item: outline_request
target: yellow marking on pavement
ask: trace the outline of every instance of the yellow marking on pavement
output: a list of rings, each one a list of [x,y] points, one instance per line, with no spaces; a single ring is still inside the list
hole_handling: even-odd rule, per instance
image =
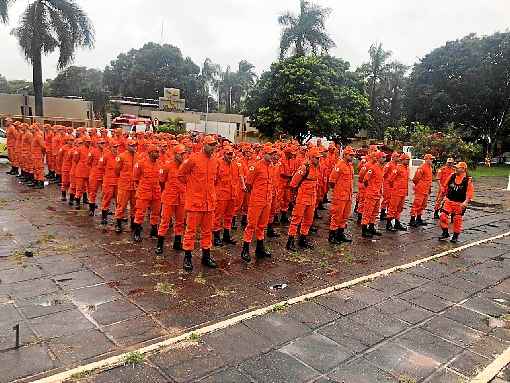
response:
[[[510,231],[499,235],[473,242],[424,258],[405,264],[390,268],[335,285],[312,292],[245,313],[232,318],[202,327],[148,346],[143,347],[135,351],[145,355],[159,351],[164,348],[169,348],[183,341],[188,341],[192,334],[201,336],[219,330],[232,326],[246,320],[272,312],[275,307],[291,305],[304,302],[317,297],[373,280],[380,277],[386,276],[395,272],[409,269],[418,265],[456,253],[469,248],[510,236]],[[129,352],[84,365],[47,377],[33,381],[33,383],[60,383],[74,375],[81,374],[85,372],[97,370],[103,370],[119,366],[123,364]]]

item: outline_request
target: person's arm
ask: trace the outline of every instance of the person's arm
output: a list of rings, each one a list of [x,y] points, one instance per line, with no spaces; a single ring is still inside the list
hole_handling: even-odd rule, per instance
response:
[[[194,162],[191,158],[187,158],[181,165],[178,172],[178,178],[181,183],[186,184],[187,180],[191,173],[194,166]]]
[[[333,189],[338,181],[339,177],[340,177],[341,171],[340,162],[338,162],[334,168],[332,170],[329,176],[329,180],[328,180],[330,189]]]
[[[118,178],[120,175],[120,173],[123,166],[123,160],[121,156],[120,155],[115,158],[115,169],[114,167],[115,174]]]
[[[305,176],[307,170],[305,165],[302,165],[297,171],[292,178],[289,186],[290,186],[291,189],[296,189],[300,184]]]
[[[466,199],[462,204],[464,207],[465,208],[468,206],[469,202],[473,199],[474,195],[474,188],[473,183],[471,178],[469,178],[468,181],[466,197]]]

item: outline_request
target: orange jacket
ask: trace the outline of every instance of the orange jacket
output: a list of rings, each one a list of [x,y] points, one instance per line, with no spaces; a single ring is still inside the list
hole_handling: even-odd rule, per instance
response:
[[[32,159],[37,160],[42,160],[44,156],[45,150],[45,144],[44,142],[42,133],[40,131],[36,131],[33,136],[33,138],[31,142],[31,149]]]
[[[151,200],[157,200],[161,199],[161,189],[159,181],[160,171],[161,166],[159,160],[153,161],[148,158],[144,158],[134,164],[134,179],[137,183],[136,199]]]
[[[132,153],[126,150],[126,151],[122,153],[116,157],[115,172],[118,177],[117,187],[121,190],[131,191],[135,190],[135,185],[133,176],[135,163],[135,153]]]
[[[314,206],[317,198],[317,191],[319,184],[319,178],[321,175],[321,170],[319,166],[315,166],[307,162],[299,168],[291,180],[290,185],[292,189],[298,188],[296,199],[296,204],[300,204],[308,206]]]
[[[190,211],[198,211],[211,212],[215,210],[216,202],[216,194],[215,187],[217,180],[219,168],[218,158],[209,157],[202,151],[191,154],[188,159],[184,161],[179,170],[178,176],[182,183],[186,184],[185,210]]]
[[[186,187],[181,181],[178,177],[178,175],[180,164],[173,159],[169,161],[166,161],[160,170],[160,184],[164,184],[164,188],[162,194],[162,200],[163,204],[170,205],[183,205]]]
[[[399,196],[407,196],[408,192],[409,172],[408,167],[403,164],[398,164],[392,172],[388,177],[388,183],[391,189],[393,194]]]
[[[98,164],[98,170],[104,173],[103,180],[103,186],[117,186],[118,178],[115,172],[116,158],[109,149],[104,149],[103,156],[99,159]]]
[[[425,163],[419,167],[413,179],[414,187],[414,193],[425,194],[431,193],[430,192],[433,179],[432,168],[429,164]]]
[[[75,170],[75,176],[81,178],[88,178],[90,170],[88,163],[89,153],[89,149],[85,145],[81,146],[74,152],[73,159],[76,165]]]
[[[233,160],[231,163],[229,163],[223,159],[219,160],[218,179],[216,188],[217,200],[233,200],[237,198],[239,194],[240,190],[240,180],[241,164]]]
[[[389,178],[397,166],[396,162],[392,160],[384,165],[384,171],[383,178],[384,176],[383,188],[388,191],[392,189],[389,182]]]
[[[365,196],[368,198],[380,198],[382,193],[382,189],[384,173],[384,168],[379,164],[375,163],[367,166],[367,170],[363,177],[363,181],[365,188]]]
[[[97,180],[102,181],[104,174],[104,167],[99,167],[99,162],[103,155],[103,152],[99,148],[95,147],[89,151],[88,160],[88,164],[90,168],[89,180]]]
[[[71,170],[73,161],[72,161],[74,149],[72,145],[68,144],[66,144],[59,150],[58,161],[62,160],[61,161],[61,171],[64,172],[70,172]]]
[[[347,162],[342,159],[337,162],[330,175],[329,180],[330,183],[334,184],[334,187],[332,197],[332,202],[333,204],[338,201],[348,201],[352,199],[353,189],[354,170],[352,163]]]
[[[445,165],[438,170],[437,175],[437,176],[442,193],[446,190],[447,186],[448,183],[451,177],[455,172],[455,168],[451,167]]]
[[[246,182],[251,191],[250,195],[249,206],[264,206],[271,204],[273,192],[272,171],[272,165],[261,159],[254,165],[252,165],[249,169]]]
[[[13,152],[16,145],[16,129],[15,127],[12,123],[7,129],[7,147],[9,152],[11,152],[10,155],[11,155],[15,154]]]

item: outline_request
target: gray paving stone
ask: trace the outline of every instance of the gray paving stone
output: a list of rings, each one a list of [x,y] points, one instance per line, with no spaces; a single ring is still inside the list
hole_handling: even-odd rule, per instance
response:
[[[510,346],[510,342],[506,342],[502,340],[492,336],[483,336],[480,340],[474,343],[469,349],[469,350],[482,355],[488,358],[494,359],[501,354]]]
[[[4,291],[9,295],[14,299],[21,299],[35,297],[43,295],[51,294],[57,292],[58,288],[54,281],[44,278],[29,281],[25,281],[11,284],[3,286]],[[0,291],[0,295],[2,294]]]
[[[343,289],[316,299],[315,302],[343,315],[347,315],[372,305],[378,304],[388,297],[388,296],[381,292],[364,286],[362,286],[349,289]]]
[[[466,350],[449,365],[450,368],[466,376],[471,377],[475,376],[484,369],[487,365],[491,363],[491,360]]]
[[[46,339],[69,335],[94,328],[93,323],[88,320],[82,313],[77,310],[71,310],[52,314],[43,317],[39,317],[29,320],[29,324],[34,330],[38,336]]]
[[[291,355],[311,367],[319,371],[324,373],[336,366],[337,366],[343,361],[353,355],[352,351],[340,345],[329,338],[319,334],[312,334],[298,339],[290,343],[279,349],[282,352]]]
[[[416,352],[429,357],[441,363],[444,363],[456,355],[461,353],[464,349],[452,343],[439,338],[424,330],[417,328],[400,335],[392,341],[398,344]]]
[[[477,341],[483,335],[482,333],[449,319],[440,316],[433,319],[421,326],[424,329],[434,334],[442,337],[462,347],[467,347]]]
[[[432,358],[408,349],[390,341],[384,344],[367,354],[365,358],[378,367],[390,373],[397,378],[405,376],[419,381],[432,374],[441,364]]]
[[[103,280],[92,272],[87,270],[83,270],[54,276],[53,279],[58,285],[65,289],[73,289],[81,287],[92,286],[104,282]]]
[[[340,314],[325,307],[320,305],[313,302],[305,302],[305,303],[293,305],[286,309],[287,314],[291,316],[298,321],[304,324],[313,329],[335,320],[341,316]]]
[[[15,332],[13,328],[14,324],[13,323],[0,326],[0,352],[10,349],[14,348],[16,343]],[[29,326],[26,321],[21,321],[16,324],[20,324],[20,345],[27,345],[36,342],[37,338],[35,334]]]
[[[214,374],[199,381],[201,383],[251,383],[252,380],[243,375],[237,369],[229,368],[228,369],[220,371]]]
[[[392,336],[404,330],[408,327],[408,324],[374,307],[371,307],[350,315],[347,317],[351,320],[365,326],[369,329],[383,335],[383,336],[388,337]]]
[[[421,307],[427,310],[437,313],[444,310],[450,306],[454,305],[454,303],[438,297],[427,292],[419,289],[415,289],[407,293],[402,294],[398,296],[399,298],[407,301],[413,304]]]
[[[6,326],[13,325],[22,320],[22,317],[12,303],[8,303],[4,304],[0,304],[0,327]]]
[[[481,313],[495,317],[497,317],[508,313],[508,309],[487,298],[481,297],[473,297],[466,301],[466,302],[461,305]]]
[[[16,299],[15,301],[18,308],[27,319],[31,319],[74,309],[76,309],[76,307],[65,295],[58,293],[24,299]]]
[[[267,351],[271,348],[272,344],[270,340],[266,339],[256,332],[244,324],[240,323],[226,329],[217,331],[207,336],[203,337],[203,341],[206,345],[211,347],[221,358],[230,364],[236,364],[246,359],[250,358]]]
[[[482,315],[474,311],[468,309],[461,306],[455,306],[448,310],[444,313],[444,317],[451,319],[482,332],[489,332],[490,330],[488,323],[488,317]]]
[[[269,383],[306,382],[320,375],[318,372],[308,367],[289,355],[278,351],[273,351],[242,363],[239,367],[241,371],[254,379],[259,383]]]
[[[483,289],[483,287],[479,286],[468,281],[462,278],[458,277],[454,275],[450,275],[443,278],[438,279],[438,283],[444,285],[452,287],[458,289],[462,290],[470,294],[473,294]]]
[[[434,313],[430,311],[412,305],[405,301],[395,297],[390,299],[383,302],[376,307],[382,311],[390,314],[394,317],[409,323],[414,324],[418,323],[434,315]]]
[[[142,382],[147,383],[167,383],[168,380],[164,377],[153,367],[146,363],[139,366],[124,366],[105,371],[97,375],[87,379],[87,383],[138,383]]]
[[[383,340],[384,336],[374,331],[370,330],[366,327],[353,321],[346,317],[347,318],[341,318],[330,325],[317,331],[338,343],[359,352]]]
[[[435,383],[466,383],[469,381],[458,373],[454,371],[447,368],[443,368],[426,379],[426,382]]]
[[[365,359],[361,358],[354,361],[344,364],[337,369],[327,375],[334,381],[341,383],[384,383],[397,382],[397,380],[389,374],[382,370],[381,370],[374,366]]]
[[[160,326],[149,317],[145,316],[146,317],[139,317],[130,319],[107,326],[102,329],[107,335],[112,337],[117,343],[124,347],[147,341],[148,340],[155,339],[167,334]]]
[[[46,346],[38,344],[20,348],[16,350],[12,350],[4,352],[0,352],[0,364],[1,368],[0,379],[0,383],[5,383],[46,371],[55,367],[55,366],[49,354]]]
[[[311,331],[309,327],[287,315],[284,313],[280,313],[276,312],[256,318],[245,321],[244,324],[270,341],[272,344],[277,345],[284,343],[288,341],[304,335]]]
[[[92,318],[100,325],[108,325],[138,316],[145,314],[137,307],[131,303],[123,299],[118,300],[98,305],[95,309],[91,314]]]
[[[490,333],[490,335],[502,340],[509,342],[510,342],[510,329],[500,328],[494,328]]]
[[[7,284],[36,279],[40,278],[46,274],[39,268],[35,265],[26,265],[23,267],[19,267],[4,270],[0,270],[0,284]]]
[[[81,288],[73,290],[69,293],[70,299],[78,306],[96,306],[105,303],[110,302],[116,299],[120,298],[120,294],[112,288],[105,284],[100,285]]]
[[[450,286],[441,285],[437,284],[429,284],[424,290],[438,297],[445,299],[445,300],[457,303],[467,298],[471,295],[470,293]]]

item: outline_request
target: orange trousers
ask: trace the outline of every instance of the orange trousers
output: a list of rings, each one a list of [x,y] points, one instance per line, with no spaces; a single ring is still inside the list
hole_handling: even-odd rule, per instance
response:
[[[338,201],[333,201],[330,212],[331,216],[330,226],[330,230],[334,230],[346,228],[348,219],[351,215],[352,204],[352,200],[342,200]]]
[[[280,208],[281,212],[286,212],[289,210],[289,206],[292,198],[292,192],[289,186],[285,185],[282,190],[281,195],[281,199]]]
[[[387,209],[389,208],[390,200],[392,195],[392,191],[390,187],[388,186],[390,185],[386,186],[383,185],[383,196],[381,204],[381,209]]]
[[[402,196],[393,194],[389,202],[389,207],[387,215],[388,220],[389,219],[393,219],[400,220],[401,213],[402,213],[407,196]]]
[[[164,236],[167,234],[170,223],[174,216],[175,220],[173,228],[174,230],[174,235],[182,235],[184,231],[184,221],[185,217],[184,208],[182,205],[173,205],[162,203],[162,210],[160,224],[158,230],[158,236]]]
[[[183,240],[183,249],[186,251],[193,251],[195,244],[195,240],[197,228],[200,227],[201,235],[200,241],[202,249],[210,249],[212,245],[212,228],[214,212],[210,211],[206,212],[201,211],[201,212],[188,211],[186,219],[186,228]]]
[[[295,204],[292,214],[291,221],[289,227],[288,235],[293,237],[297,235],[298,226],[301,225],[299,230],[301,234],[306,236],[309,234],[309,230],[313,222],[314,215],[315,209],[315,202],[311,205],[300,204]]]
[[[415,193],[413,203],[410,214],[412,217],[421,216],[427,205],[429,195],[424,193]]]
[[[453,201],[446,199],[441,212],[440,219],[440,227],[443,229],[448,229],[450,220],[450,216],[454,215],[453,216],[453,229],[454,233],[459,234],[462,232],[463,226],[463,213],[464,209],[461,203]]]
[[[75,197],[78,198],[82,198],[80,197],[84,194],[83,193],[87,192],[88,180],[88,178],[80,177],[75,177],[75,182],[76,188]]]
[[[159,223],[161,207],[161,199],[144,199],[138,198],[136,200],[136,204],[134,222],[137,224],[143,224],[144,219],[148,209],[151,208],[150,221],[150,225],[156,225]]]
[[[438,190],[436,197],[434,210],[436,211],[440,210],[443,200],[446,195],[446,193],[440,189],[441,190]]]
[[[214,214],[213,231],[218,231],[224,228],[230,230],[232,226],[232,218],[234,214],[236,201],[234,200],[216,200],[216,208]]]
[[[373,197],[365,195],[363,206],[362,221],[362,225],[375,224],[376,219],[378,215],[380,207],[380,203],[381,197]]]
[[[69,189],[70,185],[70,176],[69,171],[64,171],[63,173],[62,171],[61,186],[61,191],[66,191]]]
[[[44,163],[42,158],[34,158],[33,163],[33,169],[34,179],[37,181],[44,181]]]
[[[88,196],[89,202],[95,204],[96,199],[97,197],[97,193],[102,184],[102,180],[98,179],[89,178],[88,189]]]
[[[119,188],[117,192],[116,202],[115,219],[123,219],[125,216],[125,212],[129,202],[130,216],[132,219],[135,214],[135,206],[136,202],[135,197],[135,190],[128,190]]]
[[[365,189],[363,184],[360,185],[358,182],[358,190],[359,190],[356,197],[357,207],[357,213],[363,213],[364,204],[365,194]]]
[[[103,185],[102,191],[102,195],[101,210],[109,210],[110,204],[113,198],[115,198],[117,193],[117,186],[115,185]]]
[[[254,232],[257,240],[263,240],[265,236],[265,230],[267,226],[269,218],[271,206],[270,204],[267,204],[263,206],[249,206],[248,209],[247,221],[247,225],[245,229],[243,238],[244,242],[252,242]]]

